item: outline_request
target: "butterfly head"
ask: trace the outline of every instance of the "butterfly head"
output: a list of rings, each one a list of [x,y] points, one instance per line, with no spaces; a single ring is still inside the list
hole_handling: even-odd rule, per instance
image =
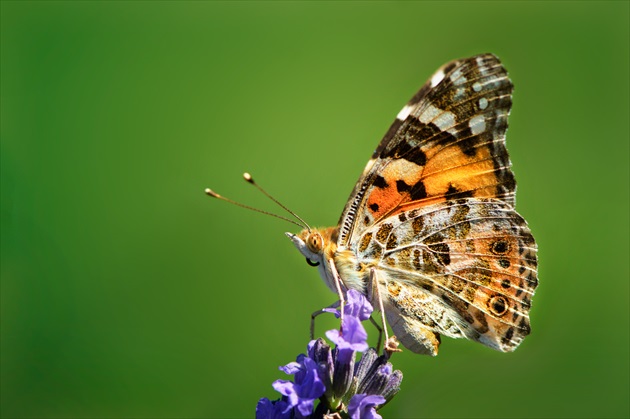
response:
[[[310,266],[318,266],[322,261],[325,266],[328,260],[333,258],[337,247],[336,243],[338,234],[338,228],[328,227],[330,228],[307,228],[303,230],[298,234],[286,233],[300,252],[305,256]]]
[[[333,259],[337,248],[336,241],[337,243],[338,228],[334,227],[320,229],[312,228],[307,228],[303,230],[298,234],[286,233],[296,247],[305,258],[307,263],[311,266],[317,267],[321,277],[330,289],[336,292],[335,279],[329,262]]]
[[[324,260],[324,239],[319,231],[314,229],[313,230],[305,229],[298,234],[285,233],[292,241],[296,247],[306,259],[308,264],[312,266],[319,266]]]

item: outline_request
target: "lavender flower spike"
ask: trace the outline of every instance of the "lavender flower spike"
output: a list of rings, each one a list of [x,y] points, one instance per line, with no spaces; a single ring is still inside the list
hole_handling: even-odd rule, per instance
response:
[[[389,401],[399,391],[403,373],[392,368],[388,355],[378,356],[375,349],[368,348],[366,331],[361,322],[370,318],[373,308],[361,293],[350,289],[346,296],[343,324],[340,330],[330,330],[325,334],[336,346],[333,350],[322,338],[309,342],[307,355],[300,354],[295,361],[279,368],[284,372],[294,376],[294,381],[278,380],[273,383],[273,387],[284,396],[274,402],[264,398],[259,401],[256,410],[256,419],[315,418],[340,416],[353,418],[380,419],[377,410]],[[364,352],[359,362],[355,364],[356,352]],[[339,317],[340,313],[336,310],[335,314]]]

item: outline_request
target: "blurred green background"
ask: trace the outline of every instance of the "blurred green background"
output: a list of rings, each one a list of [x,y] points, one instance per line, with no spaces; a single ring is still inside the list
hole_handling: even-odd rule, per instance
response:
[[[2,171],[1,416],[7,418],[252,417],[259,397],[277,397],[270,384],[285,375],[277,369],[306,349],[310,313],[336,300],[283,234],[294,226],[209,199],[202,192],[208,186],[234,199],[277,212],[277,208],[240,178],[248,170],[274,195],[313,225],[333,225],[369,156],[400,108],[438,67],[449,60],[489,51],[500,56],[516,86],[507,141],[519,185],[518,210],[526,217],[540,244],[540,283],[532,311],[533,333],[514,354],[502,354],[470,342],[445,339],[435,360],[405,352],[392,359],[405,376],[400,394],[381,413],[386,417],[625,417],[629,416],[629,204],[629,2],[611,2],[227,3],[217,2],[1,2],[1,167]],[[331,318],[317,323],[318,334],[336,325]]]

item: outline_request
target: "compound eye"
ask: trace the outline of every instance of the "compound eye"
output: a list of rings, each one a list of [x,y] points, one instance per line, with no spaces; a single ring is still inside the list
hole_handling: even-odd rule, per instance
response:
[[[315,232],[311,234],[310,235],[307,240],[307,248],[314,253],[318,253],[321,251],[322,247],[322,238],[319,234]]]
[[[320,264],[321,263],[312,261],[308,258],[306,258],[306,260],[307,264],[313,267],[316,267],[320,265]]]

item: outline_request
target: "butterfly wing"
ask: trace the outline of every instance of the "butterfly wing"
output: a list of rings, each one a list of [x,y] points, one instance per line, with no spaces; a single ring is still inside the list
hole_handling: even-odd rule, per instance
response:
[[[357,257],[357,270],[373,267],[388,321],[403,344],[412,351],[436,355],[440,334],[454,337],[465,337],[502,351],[513,351],[530,330],[529,309],[537,281],[536,244],[525,221],[514,209],[515,182],[505,142],[505,136],[513,86],[499,60],[490,53],[451,62],[440,68],[400,112],[374,153],[353,191],[340,219],[337,244],[341,250],[348,249]]]
[[[407,211],[386,219],[366,231],[359,240],[356,250],[359,263],[375,267],[388,321],[403,345],[415,352],[437,354],[436,335],[467,338],[504,352],[514,350],[530,331],[529,312],[532,296],[537,285],[537,267],[536,244],[524,219],[514,211],[510,205],[495,198],[461,198],[456,200]]]
[[[346,247],[355,235],[359,235],[372,225],[389,216],[414,208],[461,197],[495,197],[514,207],[515,182],[505,144],[505,135],[513,87],[504,68],[494,55],[486,54],[465,59],[453,61],[440,68],[399,113],[396,119],[377,148],[356,185],[341,216],[338,245]]]

